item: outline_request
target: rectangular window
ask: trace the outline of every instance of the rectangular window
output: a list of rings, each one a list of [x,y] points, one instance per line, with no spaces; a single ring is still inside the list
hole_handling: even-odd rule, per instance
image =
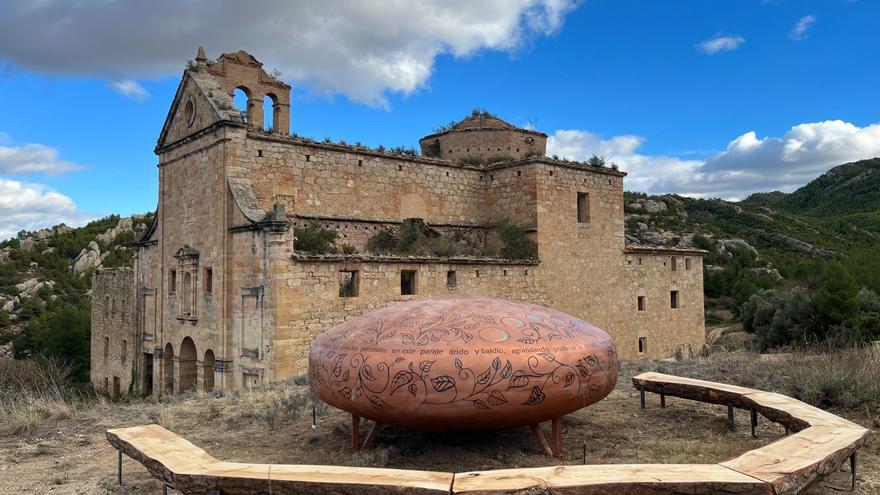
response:
[[[677,272],[677,258],[673,256],[672,258],[671,256],[671,271],[675,272],[676,270]]]
[[[637,301],[637,305],[638,311],[645,311],[645,296],[638,296]]]
[[[589,193],[577,193],[577,217],[578,223],[584,224],[589,223],[590,219],[589,202]]]
[[[213,292],[213,268],[205,268],[204,279],[204,292],[209,293]]]
[[[171,269],[173,270],[170,270],[169,281],[169,285],[168,292],[172,294],[176,292],[177,276],[176,270]]]
[[[114,375],[113,380],[113,386],[112,397],[116,398],[120,396],[120,378]]]
[[[111,306],[110,301],[110,297],[106,295],[104,305],[104,315],[105,317],[110,315],[110,310]]]
[[[401,295],[412,295],[416,294],[416,278],[417,272],[413,270],[401,270],[401,276],[400,285]]]
[[[341,270],[339,273],[339,297],[354,297],[358,296],[359,286],[359,272],[354,270]]]
[[[679,291],[675,290],[674,290],[670,292],[670,305],[672,309],[680,308],[679,307]]]
[[[647,338],[645,337],[640,337],[638,340],[638,351],[640,354],[648,352],[647,351]]]
[[[104,340],[104,346],[103,351],[104,359],[106,360],[109,356],[109,337],[105,337]]]
[[[111,300],[111,314],[116,314],[117,310],[116,300],[115,298]]]
[[[123,362],[127,360],[127,340],[123,339],[121,343],[121,359]]]
[[[685,258],[685,270],[690,270],[691,266],[691,259],[689,258]]]
[[[450,271],[447,271],[446,282],[447,288],[452,289],[456,287],[457,286],[457,282],[456,271],[452,270],[448,270]]]

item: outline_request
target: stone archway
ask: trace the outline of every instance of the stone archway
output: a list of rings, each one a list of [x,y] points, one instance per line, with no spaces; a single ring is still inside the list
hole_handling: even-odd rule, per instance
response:
[[[204,392],[212,392],[214,385],[214,362],[215,360],[213,351],[209,349],[205,353],[203,360]]]
[[[180,355],[178,360],[179,364],[179,392],[185,392],[196,390],[197,376],[197,354],[196,347],[193,341],[189,336],[183,339],[180,350]]]
[[[164,371],[164,393],[170,395],[174,395],[174,350],[172,344],[168,343],[165,347],[163,355]]]

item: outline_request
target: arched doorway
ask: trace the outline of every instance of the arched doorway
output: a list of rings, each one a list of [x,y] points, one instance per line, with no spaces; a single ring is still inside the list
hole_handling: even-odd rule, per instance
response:
[[[206,392],[212,392],[214,385],[214,354],[212,350],[206,350],[203,361],[204,390]]]
[[[164,392],[169,395],[174,395],[174,352],[172,344],[168,343],[165,347],[163,355],[164,369]]]
[[[195,345],[193,341],[190,337],[186,337],[182,342],[180,350],[179,365],[179,388],[180,392],[194,391],[196,389],[197,373],[197,354]]]
[[[276,96],[270,93],[264,96],[263,107],[264,120],[263,127],[264,131],[270,132],[278,128],[278,125],[276,111],[278,105]]]
[[[242,123],[247,123],[250,118],[250,93],[245,87],[239,87],[234,89],[232,96],[233,98],[233,104],[240,113],[242,121]]]

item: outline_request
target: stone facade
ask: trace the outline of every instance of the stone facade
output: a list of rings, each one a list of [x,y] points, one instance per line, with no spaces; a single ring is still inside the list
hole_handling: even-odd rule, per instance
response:
[[[399,301],[453,292],[490,295],[551,306],[596,324],[615,338],[622,359],[663,357],[700,346],[704,340],[701,251],[659,250],[624,245],[623,174],[615,169],[545,158],[546,134],[516,128],[492,115],[473,116],[447,131],[422,139],[423,155],[414,156],[320,142],[288,135],[289,87],[269,76],[251,55],[239,51],[209,63],[202,52],[194,65],[185,71],[156,148],[159,159],[159,202],[156,219],[139,242],[131,286],[133,313],[130,326],[116,328],[117,333],[137,336],[130,352],[142,358],[131,363],[137,391],[158,394],[243,387],[306,373],[309,344],[317,334],[345,320]],[[311,255],[294,251],[295,228],[315,221],[339,234],[338,244],[347,244],[362,254],[369,238],[382,228],[395,228],[408,218],[419,218],[441,234],[464,233],[489,247],[497,238],[494,226],[505,219],[524,227],[539,249],[536,261],[469,257],[438,258],[368,255]],[[239,88],[256,98],[270,94],[278,103],[271,130],[254,125],[264,120],[251,103],[246,117],[232,105],[232,90]],[[92,297],[96,309],[112,289],[111,284],[97,283]],[[106,373],[100,352],[93,352],[93,368],[98,384]],[[436,154],[430,149],[438,138],[441,144]]]
[[[133,323],[134,307],[134,276],[132,269],[124,268],[100,269],[94,276],[92,284],[91,323],[91,355],[90,378],[96,389],[109,396],[114,397],[128,393],[133,380],[135,353],[137,349]]]

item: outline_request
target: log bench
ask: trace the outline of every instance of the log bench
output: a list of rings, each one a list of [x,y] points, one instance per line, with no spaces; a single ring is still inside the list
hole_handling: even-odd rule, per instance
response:
[[[143,464],[155,478],[180,492],[188,494],[235,494],[248,495],[267,494],[296,495],[315,494],[371,495],[386,494],[419,495],[448,495],[453,481],[453,473],[319,465],[285,465],[236,463],[217,460],[199,447],[158,425],[107,430],[108,441],[122,453]]]
[[[505,494],[580,495],[620,495],[629,494],[664,495],[716,494],[731,495],[784,495],[800,493],[815,481],[832,473],[849,458],[855,484],[856,451],[867,441],[869,432],[861,426],[787,396],[741,387],[656,373],[644,373],[633,378],[633,384],[640,393],[643,407],[646,392],[660,394],[663,407],[670,396],[727,406],[730,418],[734,408],[750,410],[753,427],[759,414],[786,427],[792,435],[724,462],[712,464],[638,464],[561,466],[453,473],[337,466],[253,464],[219,461],[188,441],[157,425],[107,430],[107,439],[119,452],[119,482],[122,483],[122,453],[143,464],[156,479],[185,494],[223,495],[267,493],[289,495],[323,494],[358,495],[398,494],[407,495],[500,495]]]

